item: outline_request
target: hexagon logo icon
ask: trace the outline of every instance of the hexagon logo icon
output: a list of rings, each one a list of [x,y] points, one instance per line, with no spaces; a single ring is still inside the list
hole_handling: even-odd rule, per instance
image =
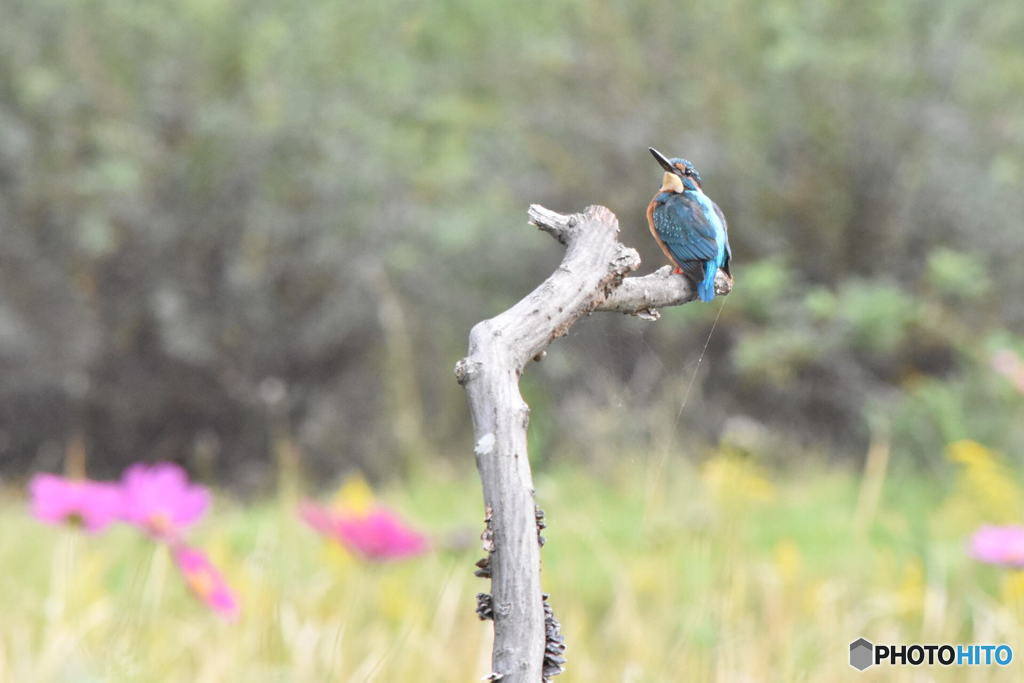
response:
[[[849,663],[852,667],[860,671],[867,669],[873,664],[873,644],[864,638],[860,638],[850,643]]]

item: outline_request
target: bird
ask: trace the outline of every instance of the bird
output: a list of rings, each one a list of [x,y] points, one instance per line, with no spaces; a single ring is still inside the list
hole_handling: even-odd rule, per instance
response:
[[[661,187],[647,207],[647,217],[650,230],[660,248],[675,267],[674,273],[683,275],[689,279],[697,293],[698,299],[707,303],[715,298],[715,277],[720,268],[731,278],[730,265],[731,257],[726,220],[720,208],[702,191],[700,174],[690,161],[682,158],[668,158],[652,147],[648,150],[665,170]]]

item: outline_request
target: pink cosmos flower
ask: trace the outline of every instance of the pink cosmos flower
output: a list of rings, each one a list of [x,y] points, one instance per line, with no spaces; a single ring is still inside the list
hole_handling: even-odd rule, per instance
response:
[[[238,613],[238,604],[222,575],[203,552],[180,543],[172,548],[173,558],[193,593],[219,614],[228,619],[234,619]]]
[[[138,463],[126,469],[121,478],[124,501],[124,519],[139,526],[157,539],[173,541],[179,537],[182,530],[197,521],[205,512],[209,503],[209,494],[204,487],[189,484],[185,471],[178,465],[166,462],[149,465]]]
[[[428,541],[425,536],[408,526],[393,512],[383,506],[375,506],[364,513],[338,513],[308,502],[300,506],[300,515],[313,529],[366,559],[373,561],[395,560],[420,554],[428,550]]]
[[[1024,526],[1017,525],[999,526],[986,525],[981,527],[972,537],[970,545],[970,553],[975,559],[987,563],[1024,568]]]
[[[1018,391],[1024,393],[1024,361],[1013,351],[1009,349],[1002,349],[993,353],[991,360],[993,370],[1014,384]]]
[[[300,505],[299,511],[300,517],[316,531],[322,535],[332,537],[336,535],[336,519],[334,514],[327,509],[310,502],[306,502]]]
[[[73,480],[47,473],[39,473],[32,478],[29,485],[33,514],[40,520],[50,523],[67,523],[80,524],[91,533],[99,532],[120,518],[122,511],[122,499],[118,486],[86,480]]]

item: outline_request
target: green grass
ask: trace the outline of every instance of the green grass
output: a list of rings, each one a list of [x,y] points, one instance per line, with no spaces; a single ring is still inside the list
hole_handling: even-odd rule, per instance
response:
[[[575,470],[543,472],[535,481],[548,521],[543,580],[568,641],[569,668],[561,681],[912,680],[922,672],[939,680],[1021,680],[1024,649],[1019,640],[1024,612],[1024,582],[1016,575],[973,563],[963,552],[965,539],[979,519],[962,493],[905,475],[888,477],[876,508],[858,507],[860,474],[836,468],[768,478],[744,462],[719,458],[700,471],[677,461],[655,471],[637,463],[602,481]],[[165,552],[126,527],[93,537],[43,525],[29,517],[21,493],[9,490],[0,506],[0,681],[475,681],[488,672],[490,626],[474,617],[474,595],[488,584],[472,575],[482,514],[476,479],[435,476],[378,492],[379,496],[438,537],[443,548],[428,556],[398,564],[367,565],[320,541],[296,518],[291,496],[247,506],[222,497],[192,539],[210,552],[242,599],[242,617],[226,624],[191,598]],[[1005,668],[852,671],[846,664],[848,642],[862,635],[876,642],[1005,642],[1016,647],[1018,659]]]

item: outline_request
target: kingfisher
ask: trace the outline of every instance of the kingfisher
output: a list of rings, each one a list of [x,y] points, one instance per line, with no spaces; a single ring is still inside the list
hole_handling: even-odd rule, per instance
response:
[[[647,217],[650,230],[655,240],[671,263],[675,266],[674,273],[685,275],[692,283],[700,300],[706,302],[715,299],[715,278],[719,268],[731,277],[730,268],[731,252],[728,241],[727,223],[721,209],[702,191],[700,174],[689,160],[681,158],[667,158],[654,148],[648,149],[665,171],[661,188],[648,205]]]

